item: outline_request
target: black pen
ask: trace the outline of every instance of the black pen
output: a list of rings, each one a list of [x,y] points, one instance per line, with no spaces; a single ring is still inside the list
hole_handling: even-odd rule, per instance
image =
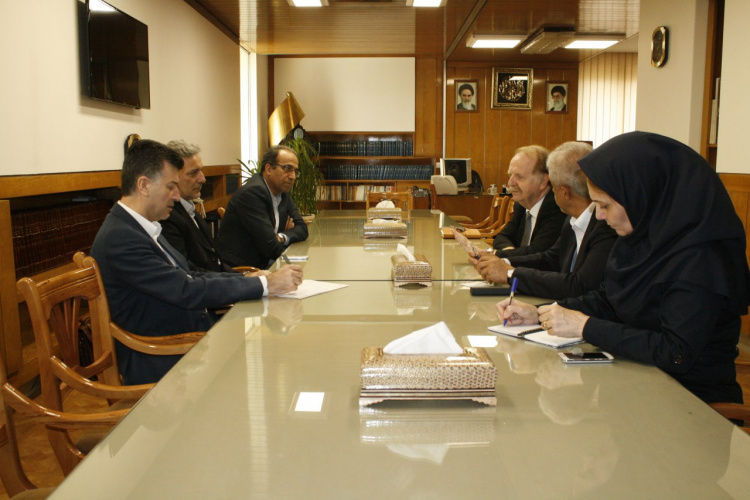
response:
[[[518,279],[514,277],[513,279],[512,277],[511,291],[510,291],[508,307],[512,304],[515,292],[516,292],[517,287],[518,283]],[[506,326],[507,322],[507,319],[508,318],[504,319],[503,326]]]

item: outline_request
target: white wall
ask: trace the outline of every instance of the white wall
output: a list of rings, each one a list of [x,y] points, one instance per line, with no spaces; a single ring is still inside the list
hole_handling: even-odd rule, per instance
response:
[[[308,131],[397,131],[410,132],[415,130],[415,59],[411,57],[394,57],[372,58],[351,57],[347,58],[274,58],[274,108],[286,98],[286,92],[291,91],[306,115],[301,124]]]
[[[747,22],[750,18],[750,3],[746,0],[726,0],[725,5],[724,30],[721,77],[719,122],[717,146],[717,172],[750,174],[750,167],[748,141],[748,121],[750,117],[750,102],[747,96],[747,83],[750,79],[750,64],[748,64],[747,48],[748,30]]]
[[[699,151],[700,147],[707,24],[708,0],[662,0],[658,2],[643,0],[640,5],[640,22],[638,74],[638,92],[636,110],[636,126],[638,130],[660,133],[685,143]],[[661,25],[668,26],[669,32],[668,61],[660,68],[652,67],[649,59],[651,35],[654,29]]]
[[[4,160],[0,165],[0,175],[32,174],[120,169],[122,163],[124,139],[132,133],[164,142],[180,137],[202,146],[205,165],[235,163],[240,154],[240,111],[238,47],[182,0],[107,0],[113,5],[148,25],[151,90],[151,110],[140,110],[83,98],[80,94],[77,7],[77,0],[26,0],[2,3],[0,10],[0,58],[3,68],[0,74],[0,110],[0,148]]]

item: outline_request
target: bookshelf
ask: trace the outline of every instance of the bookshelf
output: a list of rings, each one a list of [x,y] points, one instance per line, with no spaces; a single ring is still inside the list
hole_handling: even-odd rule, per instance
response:
[[[0,355],[4,356],[9,374],[16,372],[23,366],[23,344],[33,341],[33,337],[22,333],[21,318],[26,308],[20,306],[21,299],[16,292],[16,281],[26,275],[40,281],[74,268],[71,257],[77,250],[89,252],[97,231],[112,205],[120,198],[120,170],[107,171],[13,176],[0,176],[0,291]],[[202,194],[206,211],[212,211],[227,204],[232,193],[239,187],[241,180],[239,165],[204,166],[206,180]]]
[[[371,191],[388,192],[398,192],[408,190],[415,186],[425,189],[429,188],[430,180],[435,168],[435,159],[431,157],[414,156],[414,132],[307,132],[319,153],[319,164],[326,183],[320,188],[318,205],[318,209],[364,209],[366,193]]]

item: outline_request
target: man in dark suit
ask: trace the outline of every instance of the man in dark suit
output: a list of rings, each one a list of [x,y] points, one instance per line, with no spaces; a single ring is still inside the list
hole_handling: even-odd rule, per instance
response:
[[[551,191],[547,166],[548,151],[541,146],[533,145],[519,148],[510,162],[508,171],[509,177],[507,184],[508,191],[512,194],[514,202],[514,215],[505,227],[494,239],[493,246],[498,256],[505,257],[528,255],[549,249],[559,237],[565,218],[556,203]]]
[[[270,293],[285,293],[295,290],[302,281],[302,270],[297,266],[287,266],[267,276],[249,277],[236,273],[192,272],[185,258],[161,236],[161,227],[157,221],[167,218],[180,198],[178,168],[183,162],[180,156],[168,147],[155,141],[141,140],[130,147],[123,164],[122,179],[122,197],[107,216],[94,241],[91,253],[99,264],[113,322],[132,333],[148,336],[160,336],[208,330],[216,319],[207,309],[216,308],[242,300],[257,299]],[[117,343],[118,366],[126,384],[157,382],[178,360],[179,356],[154,356],[136,352]]]
[[[181,140],[171,141],[166,145],[182,157],[184,164],[178,173],[179,180],[180,202],[174,204],[173,210],[167,219],[160,221],[162,228],[162,234],[172,246],[186,258],[193,270],[224,272],[233,272],[230,266],[223,262],[218,252],[210,230],[202,215],[197,210],[193,200],[200,199],[201,189],[206,180],[203,171],[203,165],[199,147]]]
[[[295,151],[285,146],[274,146],[265,152],[261,160],[261,171],[253,176],[232,195],[221,223],[217,244],[222,255],[231,266],[253,266],[266,270],[286,249],[292,243],[306,240],[308,236],[307,226],[301,217],[289,194],[298,173],[298,160]]]
[[[617,235],[603,220],[597,220],[594,205],[589,197],[586,178],[576,162],[592,150],[590,145],[578,142],[566,142],[551,153],[547,161],[550,180],[557,203],[563,212],[569,216],[559,238],[551,248],[543,252],[504,259],[491,255],[482,256],[478,262],[472,259],[483,278],[494,283],[507,283],[512,278],[518,278],[518,291],[523,294],[558,299],[580,296],[591,290],[598,289],[603,280],[606,263]]]

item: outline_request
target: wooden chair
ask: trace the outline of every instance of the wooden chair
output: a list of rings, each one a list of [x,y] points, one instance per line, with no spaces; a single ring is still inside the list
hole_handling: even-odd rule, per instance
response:
[[[218,213],[220,218],[223,218],[226,211],[227,210],[223,207],[218,207],[217,209],[217,213]]]
[[[506,197],[502,197],[498,195],[494,195],[491,203],[488,217],[481,221],[476,223],[468,223],[462,224],[465,228],[480,229],[486,229],[494,226],[499,219],[499,214],[502,210],[502,205]]]
[[[36,344],[41,389],[40,404],[30,400],[3,380],[3,396],[6,406],[44,423],[51,446],[64,474],[68,475],[103,434],[87,435],[76,443],[70,436],[70,430],[90,430],[114,425],[129,411],[129,407],[149,390],[152,384],[122,387],[117,366],[113,337],[132,348],[139,348],[152,354],[182,354],[195,344],[194,338],[188,343],[187,334],[163,340],[137,336],[124,331],[111,322],[105,293],[94,259],[77,255],[73,260],[82,267],[38,283],[28,277],[20,279],[16,286],[28,306]],[[86,414],[67,412],[64,407],[64,400],[71,390],[106,400],[111,406],[101,412]],[[81,314],[81,304],[85,301],[88,305],[92,337],[94,362],[86,366],[80,366],[78,347],[78,331]]]
[[[437,199],[437,192],[434,184],[430,183],[430,197],[431,201],[430,206],[432,210],[439,210]],[[451,215],[447,215],[457,223],[464,225],[473,223],[473,220],[469,217],[462,215]]]
[[[744,404],[728,403],[711,403],[710,406],[727,419],[738,421],[743,421],[742,429],[750,435],[750,403],[746,400]],[[735,362],[736,370],[738,375],[750,375],[750,361],[737,359]]]

